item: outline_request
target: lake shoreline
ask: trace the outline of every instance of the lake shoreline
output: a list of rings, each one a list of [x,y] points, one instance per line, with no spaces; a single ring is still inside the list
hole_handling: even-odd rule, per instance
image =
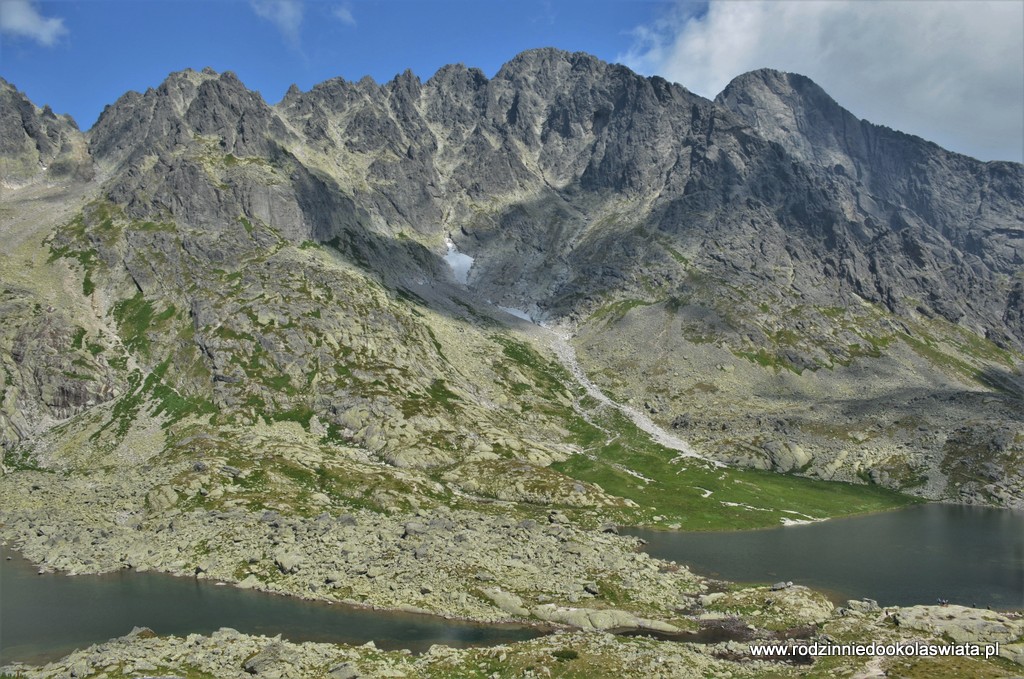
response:
[[[982,620],[987,629],[996,624],[1008,630],[1004,635],[1024,634],[1024,620],[1018,614],[1003,614],[962,608],[927,606],[872,608],[871,602],[849,602],[851,608],[835,607],[820,594],[799,585],[776,591],[763,586],[694,595],[689,598],[692,619],[706,620],[709,632],[635,632],[619,629],[585,631],[550,623],[551,633],[525,640],[484,647],[454,647],[437,643],[422,653],[382,649],[373,643],[356,646],[349,643],[293,642],[265,634],[251,634],[224,627],[208,634],[160,635],[141,629],[65,655],[44,665],[11,664],[4,671],[20,671],[25,678],[61,676],[77,668],[81,677],[113,664],[125,670],[181,672],[183,659],[213,676],[249,676],[267,667],[283,667],[282,676],[325,674],[332,677],[374,676],[400,670],[419,677],[430,669],[457,667],[469,672],[481,662],[498,662],[497,667],[516,667],[544,658],[560,662],[584,653],[603,658],[601,667],[620,668],[619,676],[638,676],[637,669],[656,659],[709,674],[728,671],[735,677],[752,677],[779,670],[779,664],[748,659],[742,664],[716,657],[731,657],[748,643],[735,635],[723,634],[716,638],[715,625],[723,624],[738,632],[749,629],[750,641],[790,634],[785,629],[830,629],[834,626],[860,625],[860,638],[872,641],[896,634],[925,634],[940,622],[956,634],[972,634]],[[1000,651],[1009,661],[1024,662],[1024,645],[1009,643]],[[729,612],[734,606],[759,612],[753,616],[734,617]],[[900,628],[884,624],[892,615],[906,621]],[[216,580],[199,577],[198,581],[214,587]],[[694,638],[707,642],[707,646],[693,645]],[[776,602],[766,609],[765,602]],[[319,604],[321,600],[303,600]]]
[[[798,582],[828,594],[832,600],[871,598],[888,605],[923,605],[943,600],[1009,612],[1024,611],[1024,565],[1018,553],[1024,553],[1024,512],[951,503],[925,503],[887,512],[877,512],[800,525],[743,531],[708,532],[621,528],[622,533],[642,539],[644,550],[655,557],[679,562],[700,576],[731,583],[759,583]]]
[[[40,575],[59,575],[70,578],[116,576],[130,572],[172,578],[185,581],[192,580],[214,586],[232,587],[242,591],[252,591],[269,596],[283,597],[300,601],[341,607],[354,610],[371,612],[389,612],[491,627],[504,625],[529,627],[544,630],[548,633],[554,629],[549,623],[543,623],[528,619],[511,617],[506,620],[492,621],[484,621],[455,614],[446,614],[408,608],[387,607],[351,601],[334,599],[324,596],[315,596],[289,592],[276,591],[256,588],[240,587],[240,581],[206,577],[202,574],[191,574],[166,570],[149,569],[138,571],[131,568],[123,568],[94,572],[70,572],[60,569],[49,568],[28,558],[16,547],[0,540],[0,556],[5,562],[8,556],[15,555],[23,560],[32,568],[40,569]]]
[[[86,598],[117,599],[119,589],[138,590],[144,595],[154,589],[178,592],[170,603],[177,609],[188,609],[191,617],[199,617],[190,608],[213,596],[227,601],[221,605],[231,606],[231,599],[244,598],[251,608],[263,608],[267,603],[275,613],[263,616],[283,621],[277,627],[277,635],[295,643],[313,642],[357,645],[373,641],[382,649],[416,655],[426,652],[429,645],[416,638],[410,638],[407,646],[394,638],[374,638],[361,627],[378,618],[384,623],[405,630],[425,629],[426,639],[456,647],[493,646],[551,634],[566,626],[538,621],[483,622],[408,610],[375,608],[342,602],[239,588],[236,583],[155,571],[134,573],[131,569],[94,574],[70,574],[55,570],[43,571],[10,545],[0,544],[0,566],[4,571],[4,589],[9,592],[3,603],[5,621],[19,619],[23,621],[35,611],[24,611],[14,599],[33,599],[33,609],[40,599],[34,591],[35,578],[51,577],[50,584],[60,584],[63,591],[78,589],[93,590]],[[295,629],[292,617],[302,618],[304,613],[329,622],[343,623],[346,618],[356,618],[349,626],[354,637],[343,637],[339,628],[337,640],[324,642],[331,633],[305,627]],[[56,643],[49,641],[42,646],[31,641],[32,652],[19,662],[52,662],[66,655],[68,649],[83,642]],[[134,627],[158,628],[169,625],[181,628],[175,621],[181,614],[176,610],[162,626],[150,621],[161,616],[151,615],[145,619],[125,620],[124,630]],[[10,656],[10,646],[19,647],[18,635],[5,634],[4,656]],[[209,634],[215,631],[203,622],[189,627],[191,633]],[[130,618],[124,611],[131,605],[114,606],[105,600],[102,605],[115,608],[112,614]],[[244,629],[253,622],[242,619],[222,627]],[[200,589],[199,599],[193,602],[189,597],[192,582]],[[101,643],[120,635],[108,637],[92,637],[85,645]],[[69,596],[72,607],[81,601]],[[170,632],[171,636],[185,634],[184,630]],[[295,610],[299,615],[288,616],[287,609]],[[242,605],[239,618],[249,612]],[[2,663],[17,661],[4,657]],[[56,626],[62,632],[67,623]],[[264,626],[275,626],[269,619]]]

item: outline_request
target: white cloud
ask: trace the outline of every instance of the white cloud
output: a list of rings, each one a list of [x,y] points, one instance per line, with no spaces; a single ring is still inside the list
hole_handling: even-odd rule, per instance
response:
[[[250,0],[250,5],[257,15],[274,23],[280,31],[289,45],[295,48],[300,47],[300,30],[303,19],[304,9],[302,0]]]
[[[347,26],[355,27],[357,23],[353,14],[351,6],[349,3],[343,3],[335,8],[333,12],[334,16]]]
[[[53,46],[57,40],[68,32],[64,25],[63,19],[54,17],[48,18],[42,16],[34,3],[29,0],[0,0],[0,34],[29,38],[44,46]]]
[[[985,159],[1024,160],[1024,2],[994,1],[800,0],[747,1],[711,0],[705,13],[693,15],[693,5],[680,3],[672,13],[653,25],[637,28],[634,49],[619,59],[640,72],[660,74],[704,96],[713,97],[737,74],[764,67],[801,73],[812,78],[844,106],[860,117],[926,138],[957,151]]]

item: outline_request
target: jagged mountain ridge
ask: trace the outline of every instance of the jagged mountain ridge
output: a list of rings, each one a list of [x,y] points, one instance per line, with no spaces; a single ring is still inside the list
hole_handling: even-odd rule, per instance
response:
[[[914,137],[856,120],[806,78],[765,70],[738,77],[713,103],[659,78],[646,78],[583,54],[544,49],[520,54],[490,79],[474,68],[446,66],[424,83],[408,71],[386,84],[329,80],[304,93],[294,88],[273,107],[229,73],[183,71],[146,93],[129,93],[107,108],[90,131],[61,133],[89,151],[86,167],[99,172],[102,207],[84,212],[80,228],[60,232],[50,247],[104,264],[84,277],[105,295],[106,314],[137,293],[163,307],[185,310],[193,330],[165,343],[200,369],[197,375],[167,375],[184,393],[210,394],[219,408],[238,409],[250,401],[279,412],[308,407],[335,427],[343,425],[349,411],[318,390],[306,397],[253,386],[231,364],[240,347],[279,342],[253,332],[243,305],[231,312],[228,336],[214,338],[224,307],[211,305],[208,292],[226,283],[193,273],[219,270],[232,277],[281,243],[326,242],[392,289],[415,291],[414,283],[446,280],[448,273],[440,258],[447,233],[475,259],[468,286],[482,299],[530,310],[535,316],[593,324],[612,305],[653,305],[689,325],[683,330],[779,369],[821,371],[875,355],[892,334],[916,332],[909,323],[934,317],[1009,349],[1022,347],[1023,175],[1020,164],[976,162]],[[47,158],[39,113],[21,97],[19,121],[6,115],[4,126],[35,142],[40,164]],[[299,342],[275,358],[295,382],[311,379]],[[1013,359],[998,355],[1006,373],[980,374],[984,384],[1019,391]],[[361,445],[382,432],[367,432],[366,424],[395,416],[386,406],[356,417]],[[625,322],[599,325],[615,341],[644,345]],[[112,213],[127,223],[177,226],[102,232]],[[866,306],[876,313],[837,320],[834,310]],[[147,369],[157,369],[168,354],[140,358]],[[430,368],[418,388],[425,390],[442,368]],[[258,319],[284,317],[281,305]]]
[[[739,77],[712,103],[658,78],[648,79],[585,55],[541,50],[520,54],[489,80],[481,72],[459,66],[445,67],[424,83],[407,71],[386,85],[332,79],[303,94],[294,88],[273,108],[230,74],[180,72],[146,94],[129,93],[106,109],[87,137],[94,162],[113,173],[107,195],[140,218],[166,214],[189,223],[213,225],[247,213],[280,227],[291,237],[325,240],[368,226],[390,237],[406,229],[437,250],[439,233],[451,230],[462,247],[478,258],[474,284],[509,303],[533,303],[557,316],[576,309],[579,300],[664,258],[634,232],[642,228],[680,239],[684,248],[707,250],[742,236],[756,239],[751,248],[727,253],[731,262],[751,269],[752,257],[773,258],[787,267],[801,261],[822,262],[799,271],[807,289],[824,285],[843,302],[854,294],[899,312],[912,296],[921,308],[1020,348],[1024,335],[1021,282],[1011,279],[1022,261],[1020,206],[1024,198],[1019,164],[976,162],[918,139],[854,119],[808,79],[763,70]],[[207,135],[220,152],[284,163],[300,147],[312,163],[296,162],[292,177],[274,189],[244,176],[217,190],[180,153]],[[618,201],[630,201],[628,224],[601,235],[590,227]],[[720,224],[722,210],[730,212],[727,229]]]

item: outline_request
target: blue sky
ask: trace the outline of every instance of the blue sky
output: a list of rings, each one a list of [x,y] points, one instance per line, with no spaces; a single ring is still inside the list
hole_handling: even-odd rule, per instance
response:
[[[103,108],[126,91],[156,87],[170,72],[188,67],[230,70],[274,104],[293,82],[304,90],[335,75],[355,80],[367,75],[382,83],[408,68],[425,80],[444,64],[461,62],[493,75],[502,64],[524,49],[545,46],[589,52],[605,60],[623,63],[642,73],[661,75],[711,98],[733,77],[754,68],[770,67],[807,74],[855,115],[933,140],[948,148],[984,159],[1024,160],[1024,0],[771,0],[519,0],[62,0],[0,0],[0,75],[28,94],[37,105],[50,104],[57,112],[70,113],[84,130],[92,125]]]

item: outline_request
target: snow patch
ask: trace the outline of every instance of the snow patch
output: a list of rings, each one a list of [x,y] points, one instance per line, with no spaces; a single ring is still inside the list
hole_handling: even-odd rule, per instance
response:
[[[772,511],[766,508],[761,508],[749,505],[743,503],[739,503],[727,501],[719,501],[723,506],[734,507],[739,507],[747,510],[758,511]]]
[[[822,518],[818,518],[799,512],[792,510],[779,510],[785,513],[803,517],[802,519],[793,519],[786,517],[782,517],[780,520],[784,526],[803,525],[825,521],[826,519]]]
[[[457,282],[468,286],[468,276],[474,262],[474,258],[470,256],[460,252],[450,236],[446,238],[447,254],[444,256],[444,260],[452,271],[453,276]]]
[[[620,465],[615,465],[615,467],[627,474],[641,480],[645,483],[652,483],[655,481],[627,467]]]

